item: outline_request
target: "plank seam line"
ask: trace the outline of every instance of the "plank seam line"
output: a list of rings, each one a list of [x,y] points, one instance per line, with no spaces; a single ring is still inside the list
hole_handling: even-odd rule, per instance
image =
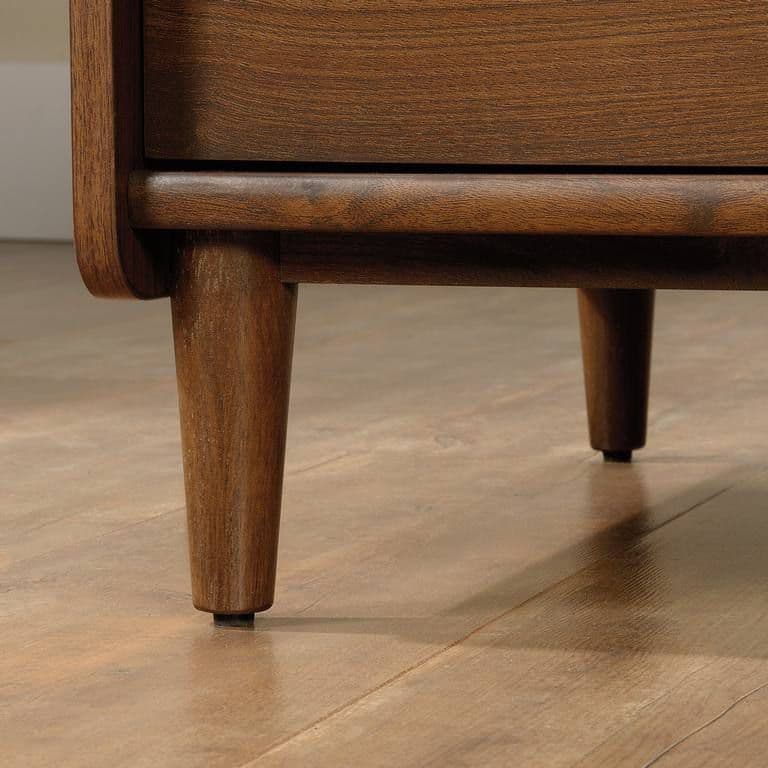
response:
[[[746,692],[732,702],[720,712],[709,720],[692,730],[671,744],[650,760],[641,766],[641,768],[649,768],[657,764],[679,746],[721,719],[741,703],[758,692],[768,688],[768,681]]]
[[[340,705],[295,732],[280,739],[246,762],[241,764],[238,768],[252,768],[259,760],[276,751],[295,739],[319,726],[369,697],[397,682],[401,679],[420,668],[427,665],[443,654],[462,644],[494,623],[499,621],[556,588],[565,582],[593,566],[599,559],[594,561],[554,582],[517,604],[477,626],[473,630],[424,658],[404,669],[381,683]],[[669,518],[643,535],[643,539],[718,497],[735,487],[736,482],[716,491]]]
[[[76,549],[85,544],[92,544],[100,541],[105,538],[159,519],[160,518],[172,514],[178,514],[186,511],[186,506],[182,506],[160,512],[143,519],[127,523],[118,527],[98,534],[94,536],[75,541],[73,542],[46,552],[42,552],[9,562],[8,567],[15,567],[21,564],[32,562],[41,559],[49,558],[53,554],[65,553],[69,550]],[[39,526],[31,530],[35,531],[44,526]],[[59,521],[51,521],[52,524]],[[65,517],[60,519],[67,519],[66,515]]]
[[[661,693],[640,707],[635,713],[632,721],[627,722],[614,731],[609,734],[593,747],[576,762],[573,766],[582,766],[587,764],[590,757],[610,741],[625,731],[646,710],[667,698],[684,685],[693,677],[705,670],[710,668],[716,663],[717,659],[713,659],[696,667],[686,674],[674,685],[667,690]],[[639,768],[647,768],[647,766],[642,766]]]

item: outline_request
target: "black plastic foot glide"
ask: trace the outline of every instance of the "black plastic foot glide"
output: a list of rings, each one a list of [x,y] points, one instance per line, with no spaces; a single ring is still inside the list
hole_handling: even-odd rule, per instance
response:
[[[617,450],[615,451],[603,451],[604,461],[608,463],[630,463],[632,460],[632,450]]]
[[[225,628],[234,628],[249,629],[254,627],[254,613],[247,613],[243,614],[213,614],[214,626]]]

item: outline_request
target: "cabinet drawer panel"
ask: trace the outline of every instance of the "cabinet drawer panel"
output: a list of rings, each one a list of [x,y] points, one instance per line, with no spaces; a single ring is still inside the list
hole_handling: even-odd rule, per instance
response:
[[[147,155],[156,158],[212,160],[418,163],[768,166],[768,10],[764,0],[503,0],[283,0],[145,0],[145,134]]]

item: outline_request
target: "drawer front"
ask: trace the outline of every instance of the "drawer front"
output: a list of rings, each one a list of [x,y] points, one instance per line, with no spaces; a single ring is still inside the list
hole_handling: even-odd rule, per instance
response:
[[[768,9],[764,0],[421,0],[144,0],[145,50],[145,145],[150,158],[230,161],[306,161],[407,163],[768,166]]]

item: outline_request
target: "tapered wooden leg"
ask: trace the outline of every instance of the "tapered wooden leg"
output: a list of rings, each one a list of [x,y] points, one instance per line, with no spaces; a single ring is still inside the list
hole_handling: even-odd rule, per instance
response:
[[[196,608],[216,614],[217,622],[241,623],[255,612],[268,609],[273,602],[297,287],[280,283],[276,234],[189,233],[178,259],[172,309],[181,417],[193,599]]]
[[[579,309],[584,372],[591,446],[603,452],[606,461],[630,461],[633,450],[645,446],[646,434],[654,303],[654,290],[587,289],[579,291]]]

